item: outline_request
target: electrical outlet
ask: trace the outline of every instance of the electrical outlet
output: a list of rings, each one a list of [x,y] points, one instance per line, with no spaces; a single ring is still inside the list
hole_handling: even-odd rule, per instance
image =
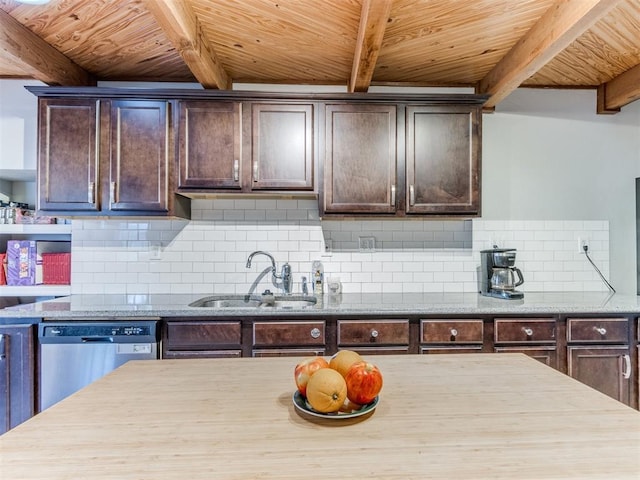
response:
[[[374,252],[375,250],[375,237],[371,236],[369,237],[359,237],[359,251],[362,252]]]
[[[590,241],[589,237],[579,237],[578,240],[578,253],[584,254],[585,252],[584,247],[586,246],[587,247],[587,251],[590,251]]]

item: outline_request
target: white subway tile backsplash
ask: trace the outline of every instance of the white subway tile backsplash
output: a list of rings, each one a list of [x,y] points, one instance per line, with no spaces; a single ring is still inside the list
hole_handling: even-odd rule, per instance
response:
[[[609,270],[609,229],[607,221],[437,220],[420,219],[398,220],[319,220],[316,200],[236,199],[193,199],[192,204],[192,220],[134,220],[74,220],[72,238],[72,292],[105,294],[246,293],[259,276],[266,271],[255,287],[257,291],[274,288],[269,277],[269,260],[258,256],[250,269],[245,268],[246,258],[254,250],[270,251],[280,266],[288,261],[293,269],[295,289],[300,290],[301,276],[310,277],[312,260],[324,262],[325,276],[339,276],[345,293],[415,292],[450,292],[465,293],[477,291],[476,269],[480,261],[480,250],[494,246],[517,248],[517,263],[526,281],[520,288],[524,291],[605,291],[605,287],[583,254],[578,252],[578,238],[589,238],[591,256],[606,277]],[[359,237],[375,237],[374,252],[360,252]],[[152,259],[151,249],[160,245],[160,259]],[[325,242],[331,245],[331,253],[324,255]]]

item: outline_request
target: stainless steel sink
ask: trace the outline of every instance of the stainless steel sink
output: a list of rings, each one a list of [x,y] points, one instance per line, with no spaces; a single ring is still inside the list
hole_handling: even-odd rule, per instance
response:
[[[254,309],[259,308],[292,309],[299,309],[314,306],[317,302],[317,298],[310,296],[301,296],[289,295],[285,296],[263,295],[216,295],[201,298],[189,304],[190,307],[224,309]]]

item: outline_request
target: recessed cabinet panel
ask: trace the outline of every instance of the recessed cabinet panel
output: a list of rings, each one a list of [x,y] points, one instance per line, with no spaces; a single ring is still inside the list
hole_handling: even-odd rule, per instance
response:
[[[630,404],[631,379],[632,377],[630,357],[630,348],[626,346],[610,346],[606,347],[590,346],[568,346],[568,375],[598,390],[603,393],[624,403]]]
[[[479,123],[477,110],[458,107],[436,107],[408,106],[406,114],[407,130],[406,160],[407,164],[406,213],[461,213],[470,214],[479,213],[479,146],[478,135]]]
[[[326,134],[324,164],[324,211],[330,213],[395,213],[397,197],[396,105],[325,105],[325,130]]]
[[[251,168],[252,190],[272,189],[313,190],[313,184],[313,105],[262,104],[252,104],[252,163]]]
[[[44,211],[64,210],[83,211],[95,211],[99,209],[99,102],[95,100],[65,100],[45,99],[40,101],[39,112],[39,185],[38,209]]]
[[[239,189],[242,185],[242,163],[241,146],[242,134],[240,102],[214,102],[182,101],[179,107],[179,188],[228,189]]]
[[[168,171],[169,161],[168,157],[169,125],[167,101],[112,101],[111,127],[112,131],[110,165],[109,204],[111,210],[168,211]]]

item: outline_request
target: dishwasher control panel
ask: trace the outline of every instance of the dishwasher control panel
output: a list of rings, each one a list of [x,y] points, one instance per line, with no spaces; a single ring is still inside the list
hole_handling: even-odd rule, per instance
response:
[[[43,336],[48,337],[64,337],[109,336],[145,336],[152,335],[151,326],[134,326],[128,325],[118,326],[112,325],[62,325],[44,326],[43,332]]]

